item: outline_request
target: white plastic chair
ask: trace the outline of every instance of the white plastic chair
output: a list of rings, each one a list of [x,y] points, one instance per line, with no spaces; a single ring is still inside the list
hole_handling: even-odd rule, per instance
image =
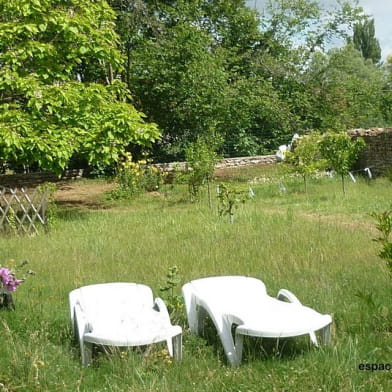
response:
[[[223,346],[227,359],[231,365],[236,366],[240,364],[242,359],[243,337],[245,335],[256,337],[281,338],[292,337],[308,334],[313,344],[318,345],[315,331],[322,330],[321,337],[323,343],[327,344],[330,339],[330,328],[332,321],[331,315],[323,315],[308,307],[302,305],[295,295],[284,289],[279,290],[277,298],[270,297],[267,293],[264,283],[260,280],[254,278],[242,276],[223,276],[221,277],[210,277],[191,281],[183,286],[182,291],[185,302],[188,321],[191,332],[198,334],[202,332],[204,318],[208,315],[214,323]],[[234,338],[232,334],[233,325],[235,329]]]
[[[69,299],[71,323],[74,335],[79,341],[83,366],[87,366],[92,358],[92,344],[110,346],[141,346],[166,341],[170,355],[180,361],[182,354],[182,328],[171,324],[166,306],[160,298],[153,299],[152,291],[148,286],[134,283],[105,283],[81,287],[70,292]]]

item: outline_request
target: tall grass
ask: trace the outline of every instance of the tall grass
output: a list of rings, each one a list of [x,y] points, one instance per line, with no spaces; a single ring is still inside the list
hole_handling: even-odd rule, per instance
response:
[[[234,225],[230,223],[208,207],[206,199],[196,203],[189,203],[181,186],[168,187],[162,195],[146,195],[125,204],[117,204],[101,210],[62,210],[50,233],[33,237],[0,239],[0,263],[4,265],[8,259],[27,260],[36,274],[28,279],[14,295],[16,311],[0,311],[0,391],[338,391],[387,391],[392,379],[392,371],[359,371],[359,363],[392,363],[391,302],[391,281],[382,262],[377,257],[377,244],[372,241],[375,236],[374,223],[368,214],[374,210],[379,211],[391,207],[391,183],[380,178],[369,184],[365,181],[349,184],[346,197],[342,195],[339,182],[332,179],[318,179],[309,184],[307,196],[303,191],[301,181],[287,177],[283,181],[287,191],[281,192],[281,178],[258,169],[219,178],[244,189],[248,187],[248,179],[269,177],[267,182],[251,184],[256,196],[237,209]],[[133,281],[148,284],[159,297],[169,266],[178,265],[182,283],[204,276],[237,274],[255,276],[264,281],[271,296],[283,287],[292,290],[303,303],[323,312],[332,314],[334,322],[332,345],[318,349],[311,348],[306,337],[281,341],[246,338],[243,366],[234,370],[226,364],[223,351],[212,328],[207,328],[206,337],[195,337],[187,332],[184,312],[178,321],[184,326],[184,358],[182,362],[167,364],[159,355],[161,347],[144,350],[138,349],[108,354],[98,351],[92,366],[81,368],[79,349],[70,334],[67,295],[72,289],[86,284],[115,281]]]

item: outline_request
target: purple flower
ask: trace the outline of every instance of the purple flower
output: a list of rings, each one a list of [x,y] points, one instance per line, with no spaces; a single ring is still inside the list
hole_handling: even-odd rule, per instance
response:
[[[16,279],[12,273],[8,268],[3,267],[1,268],[0,269],[0,284],[8,291],[15,291],[18,285],[24,281]]]

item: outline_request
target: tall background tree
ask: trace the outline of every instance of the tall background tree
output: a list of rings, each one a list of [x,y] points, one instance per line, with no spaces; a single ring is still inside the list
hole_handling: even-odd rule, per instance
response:
[[[331,50],[325,54],[319,53],[314,54],[304,75],[304,82],[313,93],[310,105],[311,109],[307,116],[307,122],[310,128],[323,131],[349,129],[357,127],[387,126],[382,106],[385,81],[385,74],[383,70],[377,67],[371,62],[366,61],[363,57],[350,43],[343,48]]]
[[[183,159],[186,146],[210,131],[221,135],[223,142],[220,149],[224,155],[244,155],[274,152],[279,144],[286,143],[294,132],[312,129],[321,131],[356,126],[385,125],[387,121],[380,107],[385,78],[374,64],[366,64],[350,46],[328,52],[326,48],[337,39],[348,40],[353,34],[353,26],[364,26],[368,18],[355,1],[339,1],[334,9],[323,8],[319,2],[310,0],[277,0],[267,2],[264,14],[258,14],[242,0],[173,0],[167,1],[109,0],[117,14],[116,26],[125,56],[123,77],[135,97],[134,103],[136,107],[146,113],[148,119],[158,123],[163,133],[162,141],[155,147],[154,153],[161,160]]]
[[[375,36],[375,30],[374,19],[368,19],[363,22],[354,25],[353,36],[352,40],[355,48],[360,51],[365,59],[369,59],[375,64],[379,63],[381,59],[381,48],[379,42]]]

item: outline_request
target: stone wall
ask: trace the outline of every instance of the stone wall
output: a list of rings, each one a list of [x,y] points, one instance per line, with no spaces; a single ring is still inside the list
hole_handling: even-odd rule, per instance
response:
[[[47,182],[54,182],[78,179],[83,177],[85,173],[82,168],[78,170],[68,170],[60,177],[52,172],[42,172],[22,174],[10,174],[0,175],[0,186],[12,188],[17,187],[32,187]],[[219,161],[216,166],[216,169],[241,167],[259,165],[267,165],[276,163],[277,159],[275,155],[268,155],[266,156],[254,156],[248,157],[226,158]],[[165,163],[154,165],[168,172],[173,172],[176,170],[185,170],[186,164],[185,162],[175,162],[171,163]]]
[[[254,156],[246,157],[226,158],[219,161],[216,166],[217,169],[227,168],[240,167],[252,166],[259,165],[268,165],[273,164],[277,162],[277,157],[274,155],[267,155],[263,156]]]
[[[355,129],[348,132],[353,138],[362,137],[366,143],[366,145],[359,158],[355,166],[355,170],[361,170],[368,167],[374,175],[378,175],[382,174],[387,170],[392,168],[392,128],[373,128],[369,129]]]
[[[218,161],[216,165],[216,169],[242,167],[260,165],[266,165],[273,164],[277,162],[277,157],[274,155],[267,155],[263,156],[238,157],[234,158],[225,158]],[[186,162],[175,162],[171,163],[164,163],[154,165],[165,171],[170,172],[177,170],[185,170]]]

